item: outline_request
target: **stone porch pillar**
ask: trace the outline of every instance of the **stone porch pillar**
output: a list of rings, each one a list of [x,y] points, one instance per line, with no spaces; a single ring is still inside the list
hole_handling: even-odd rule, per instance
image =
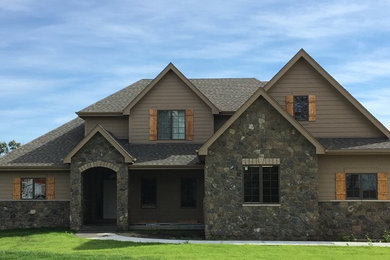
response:
[[[83,209],[82,200],[82,178],[81,173],[79,169],[74,163],[71,164],[70,181],[70,228],[77,231],[81,229],[82,228],[83,220],[83,216],[82,214],[83,212],[82,207]]]
[[[122,164],[117,172],[117,228],[119,231],[123,231],[128,230],[128,224],[129,226],[128,217],[128,181],[129,177],[127,165],[126,164]]]

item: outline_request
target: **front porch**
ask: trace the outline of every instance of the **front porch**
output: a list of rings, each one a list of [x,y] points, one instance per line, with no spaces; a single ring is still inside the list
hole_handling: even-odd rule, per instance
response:
[[[203,204],[204,190],[204,180],[203,169],[129,169],[126,177],[121,179],[114,170],[100,166],[89,168],[81,173],[81,204],[79,216],[82,217],[79,230],[90,232],[98,231],[135,230],[204,230]],[[122,216],[127,216],[128,222],[126,226],[121,222],[116,221]],[[127,203],[126,212],[117,208],[118,201],[124,207]],[[127,192],[121,191],[119,184],[123,186],[127,182]],[[122,195],[128,193],[127,201]]]

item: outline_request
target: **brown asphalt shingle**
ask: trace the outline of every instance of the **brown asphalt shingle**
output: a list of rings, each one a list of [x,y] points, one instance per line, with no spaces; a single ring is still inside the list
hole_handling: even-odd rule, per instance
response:
[[[81,140],[84,136],[84,120],[77,118],[55,129],[40,137],[1,157],[0,158],[0,166],[64,166],[62,160]]]
[[[235,111],[259,88],[264,86],[266,82],[260,81],[254,78],[221,78],[217,79],[189,79],[210,101],[222,111]],[[142,79],[127,87],[85,108],[78,112],[120,112],[153,80],[149,79]]]

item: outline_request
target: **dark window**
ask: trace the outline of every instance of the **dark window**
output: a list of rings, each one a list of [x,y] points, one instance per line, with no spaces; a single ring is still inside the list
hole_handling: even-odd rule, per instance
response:
[[[196,184],[196,179],[192,178],[183,178],[181,181],[181,207],[189,208],[193,208],[196,207],[196,199],[197,195]]]
[[[347,198],[350,199],[377,199],[377,176],[374,172],[370,174],[347,174],[346,177],[346,186]]]
[[[24,199],[46,199],[46,179],[44,178],[23,178],[21,181],[21,198]]]
[[[185,110],[159,110],[157,114],[157,124],[158,140],[185,140]]]
[[[303,121],[307,121],[309,116],[308,113],[308,96],[294,96],[294,116],[296,120]]]
[[[250,202],[273,203],[279,203],[279,179],[278,166],[261,166],[263,167],[255,166],[244,166],[244,202]]]
[[[141,184],[141,207],[144,208],[156,208],[156,181],[153,179],[142,179]]]

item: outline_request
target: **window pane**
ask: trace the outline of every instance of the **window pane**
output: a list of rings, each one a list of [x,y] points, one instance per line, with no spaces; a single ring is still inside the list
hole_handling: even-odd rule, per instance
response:
[[[196,199],[197,195],[196,188],[196,179],[192,178],[186,178],[181,180],[181,207],[196,207]]]
[[[176,140],[181,140],[185,139],[185,110],[159,110],[157,119],[158,135],[158,139],[163,140],[175,139]]]
[[[180,140],[181,139],[185,139],[185,112],[184,110],[180,110],[178,111],[171,111],[172,115],[172,139]]]
[[[46,197],[46,179],[34,179],[34,199],[45,199]]]
[[[156,206],[156,181],[153,179],[143,179],[141,182],[141,207],[144,208],[155,208]]]
[[[244,202],[260,202],[259,185],[259,179],[260,175],[259,171],[259,167],[245,166],[244,169]]]
[[[360,198],[360,175],[358,174],[347,174],[346,177],[346,186],[347,198]]]
[[[21,188],[21,195],[22,199],[33,199],[33,179],[22,179]]]
[[[294,116],[296,120],[307,121],[308,119],[308,96],[294,96]]]
[[[171,139],[171,122],[170,111],[160,110],[159,110],[157,114],[157,125],[158,139]]]
[[[362,192],[363,199],[376,199],[377,197],[377,175],[375,174],[361,174],[361,178]]]
[[[279,177],[278,166],[274,166],[270,167],[262,167],[263,175],[263,202],[268,203],[270,202],[275,203],[279,202]]]

